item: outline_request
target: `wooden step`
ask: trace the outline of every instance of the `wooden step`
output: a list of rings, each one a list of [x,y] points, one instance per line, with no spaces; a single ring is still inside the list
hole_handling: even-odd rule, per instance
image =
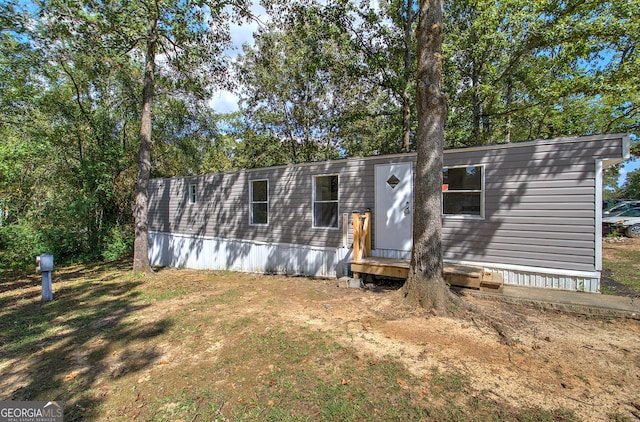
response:
[[[464,265],[449,265],[445,265],[443,270],[445,281],[449,284],[454,286],[471,288],[480,290],[482,277],[482,268]]]
[[[452,275],[459,275],[467,277],[476,278],[481,278],[483,273],[483,268],[474,266],[454,264],[446,264],[443,269],[445,276],[449,274]]]
[[[372,274],[382,276],[405,279],[408,277],[409,265],[409,260],[373,257],[367,257],[355,262],[353,261],[350,263],[352,272],[354,273],[354,277],[358,278],[360,273],[365,274]]]
[[[464,287],[476,289],[480,289],[481,285],[481,277],[474,277],[462,274],[450,273],[444,273],[445,282],[453,286]]]
[[[482,267],[454,264],[447,264],[443,269],[445,281],[450,285],[488,291],[497,292],[502,291],[503,282],[501,274],[487,271]],[[359,278],[361,274],[371,274],[382,276],[404,279],[408,277],[409,268],[410,264],[409,260],[374,257],[365,257],[356,262],[354,261],[350,262],[351,268],[355,278]]]
[[[483,274],[482,280],[480,286],[480,290],[484,291],[495,292],[502,292],[503,288],[503,279],[500,273],[485,271]]]

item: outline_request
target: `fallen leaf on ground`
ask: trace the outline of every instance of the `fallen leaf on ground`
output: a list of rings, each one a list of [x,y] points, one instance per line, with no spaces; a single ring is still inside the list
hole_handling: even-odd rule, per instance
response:
[[[79,374],[77,371],[73,371],[65,376],[66,379],[70,380],[74,380]]]

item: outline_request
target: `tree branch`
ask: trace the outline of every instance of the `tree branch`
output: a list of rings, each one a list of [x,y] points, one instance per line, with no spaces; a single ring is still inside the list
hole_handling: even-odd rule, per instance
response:
[[[96,133],[97,131],[94,123],[82,104],[81,96],[78,84],[77,83],[71,72],[67,69],[62,61],[60,61],[60,65],[63,70],[69,77],[74,87],[76,95],[76,101],[84,118],[88,121],[87,122],[92,128]]]

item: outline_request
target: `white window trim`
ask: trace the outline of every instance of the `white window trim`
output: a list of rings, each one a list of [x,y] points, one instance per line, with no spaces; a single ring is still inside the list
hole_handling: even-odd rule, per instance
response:
[[[252,180],[249,180],[249,226],[269,226],[270,217],[269,184],[269,179],[256,179]],[[253,203],[254,205],[253,196],[253,182],[261,182],[263,181],[267,183],[266,189],[267,195],[267,201],[256,201],[255,203],[267,203],[267,224],[257,223],[253,223]]]
[[[189,202],[191,204],[195,204],[197,201],[197,184],[193,183],[189,184],[189,192],[188,190]]]
[[[442,213],[443,219],[462,219],[485,220],[485,164],[469,164],[467,165],[447,166],[443,169],[463,168],[474,167],[480,167],[482,172],[481,177],[481,190],[465,190],[443,191],[442,194]],[[444,197],[446,192],[463,193],[480,193],[480,215],[458,214],[444,214]]]
[[[316,229],[331,230],[340,230],[340,178],[339,174],[335,173],[329,174],[318,174],[312,176],[312,203],[311,212],[312,228]],[[316,202],[319,203],[330,203],[337,202],[337,224],[335,227],[323,226],[315,226],[315,206]],[[323,177],[330,177],[334,176],[338,178],[338,195],[336,200],[324,201],[316,201],[316,178]]]

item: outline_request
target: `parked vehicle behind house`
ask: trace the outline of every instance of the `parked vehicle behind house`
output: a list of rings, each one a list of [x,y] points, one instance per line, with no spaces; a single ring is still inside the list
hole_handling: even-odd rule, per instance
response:
[[[607,211],[623,202],[627,201],[623,199],[606,199],[602,201],[602,205],[603,211]]]
[[[640,200],[625,200],[619,203],[607,210],[603,211],[603,217],[611,217],[619,215],[630,209],[640,206]]]
[[[603,217],[603,233],[611,233],[614,231],[625,234],[629,237],[636,238],[640,238],[640,206],[636,206],[625,211],[615,216]]]

